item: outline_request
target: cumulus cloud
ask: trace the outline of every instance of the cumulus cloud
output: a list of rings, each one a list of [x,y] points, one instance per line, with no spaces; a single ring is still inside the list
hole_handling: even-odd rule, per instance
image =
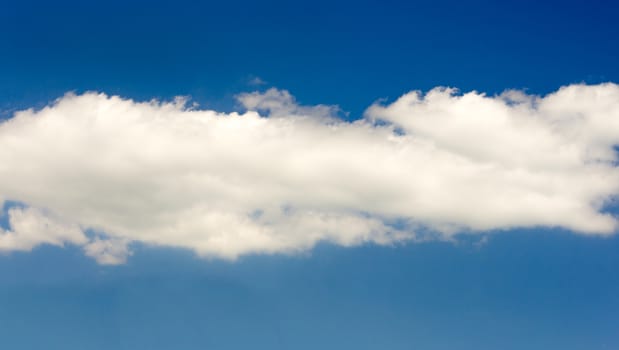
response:
[[[62,246],[66,243],[79,244],[84,244],[88,241],[82,230],[76,224],[67,224],[50,214],[46,214],[35,208],[21,208],[15,207],[8,210],[9,222],[11,229],[7,231],[0,228],[0,251],[30,251],[35,247],[42,244],[46,244]]]
[[[68,94],[44,109],[21,111],[0,124],[0,198],[23,203],[26,207],[9,210],[9,229],[0,233],[0,250],[29,250],[40,244],[76,244],[102,264],[122,264],[131,253],[128,247],[132,243],[188,248],[203,256],[233,259],[249,253],[293,253],[307,250],[321,241],[347,246],[366,243],[391,244],[418,239],[420,232],[444,239],[461,232],[475,233],[519,227],[560,227],[584,234],[610,235],[616,232],[618,219],[603,210],[619,191],[619,176],[615,147],[619,140],[619,86],[610,84],[572,85],[542,97],[511,90],[495,97],[475,92],[461,94],[452,89],[436,88],[425,94],[414,90],[392,103],[371,105],[363,118],[352,122],[340,120],[337,106],[300,106],[289,92],[275,89],[238,95],[238,99],[247,112],[229,114],[186,107],[182,98],[173,102],[138,102],[100,93]],[[102,234],[85,235],[88,230]]]
[[[106,265],[116,265],[125,263],[127,258],[131,253],[128,247],[129,242],[125,239],[121,238],[111,238],[103,239],[96,237],[83,246],[85,254],[95,259],[99,264]]]

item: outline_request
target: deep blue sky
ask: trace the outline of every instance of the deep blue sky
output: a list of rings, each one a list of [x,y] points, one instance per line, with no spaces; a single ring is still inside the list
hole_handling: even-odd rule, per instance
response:
[[[496,234],[485,245],[432,243],[386,248],[368,246],[350,249],[323,246],[304,257],[248,256],[235,263],[197,259],[189,252],[139,247],[126,266],[100,267],[76,249],[38,248],[32,253],[0,256],[0,349],[478,349],[618,349],[619,341],[619,238],[589,238],[562,232],[532,229]],[[188,94],[204,106],[233,110],[233,94],[254,89],[246,82],[257,75],[273,86],[290,90],[304,104],[338,104],[354,118],[379,97],[393,99],[407,91],[445,85],[496,93],[508,88],[524,88],[541,95],[573,82],[619,81],[619,6],[610,2],[457,1],[423,2],[373,1],[250,2],[242,1],[191,3],[183,1],[165,2],[4,1],[0,3],[0,111],[5,119],[16,109],[43,105],[69,91],[97,90],[138,99],[167,98]]]
[[[177,95],[190,95],[206,106],[231,107],[231,95],[248,88],[245,84],[249,77],[258,76],[275,86],[288,89],[304,103],[338,104],[355,117],[377,98],[394,98],[412,89],[426,89],[443,85],[494,93],[509,88],[526,88],[535,93],[544,93],[573,82],[618,81],[619,26],[615,24],[619,10],[612,2],[583,1],[579,2],[491,1],[366,1],[344,2],[323,1],[299,2],[273,1],[266,2],[234,1],[193,3],[181,0],[165,3],[158,1],[129,2],[113,0],[104,2],[64,1],[24,1],[4,2],[0,14],[0,107],[6,110],[56,98],[69,90],[100,90],[135,98],[167,97]]]

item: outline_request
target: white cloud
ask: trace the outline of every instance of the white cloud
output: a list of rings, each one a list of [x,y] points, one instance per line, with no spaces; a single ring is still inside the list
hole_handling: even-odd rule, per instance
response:
[[[242,93],[238,95],[237,99],[246,109],[263,113],[270,118],[312,117],[314,121],[331,122],[339,122],[337,115],[341,110],[336,106],[323,105],[309,106],[305,106],[299,105],[291,94],[285,90],[279,90],[275,88],[271,88],[263,92]]]
[[[19,208],[15,207],[8,210],[9,222],[11,229],[7,231],[0,228],[0,251],[30,251],[35,247],[42,244],[49,244],[58,246],[62,246],[66,243],[79,244],[85,244],[87,239],[83,232],[77,225],[65,223],[51,215],[47,215],[39,210],[32,208]]]
[[[364,119],[348,123],[337,118],[337,106],[300,106],[288,92],[276,89],[239,95],[239,100],[249,112],[228,114],[185,108],[182,99],[172,103],[141,103],[97,93],[67,95],[40,111],[22,111],[0,124],[0,198],[24,203],[29,208],[10,211],[10,231],[0,232],[0,250],[28,250],[39,244],[74,244],[83,246],[86,254],[105,264],[123,263],[130,253],[127,245],[132,242],[192,249],[200,255],[233,259],[247,253],[292,253],[306,250],[323,240],[348,247],[364,243],[391,244],[416,238],[415,227],[446,238],[456,233],[539,226],[561,227],[581,233],[606,235],[616,233],[617,218],[603,211],[605,203],[619,192],[619,175],[614,147],[619,141],[619,85],[605,84],[593,86],[570,85],[542,98],[512,90],[496,97],[473,92],[460,95],[449,89],[438,88],[426,93],[410,92],[389,105],[372,104]],[[90,239],[82,232],[89,228],[106,235]]]
[[[253,76],[248,79],[248,85],[253,86],[257,86],[266,85],[267,83],[266,81],[261,78],[257,76]]]
[[[131,253],[128,247],[129,242],[125,239],[111,238],[103,239],[96,237],[84,245],[84,251],[86,255],[95,259],[99,264],[106,265],[116,265],[125,263],[127,258]]]

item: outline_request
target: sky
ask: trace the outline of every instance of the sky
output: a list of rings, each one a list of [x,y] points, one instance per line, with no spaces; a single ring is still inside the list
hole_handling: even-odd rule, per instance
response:
[[[619,172],[616,148],[619,143],[619,5],[600,1],[527,2],[451,1],[263,2],[111,1],[96,3],[70,1],[2,1],[0,11],[0,347],[14,349],[340,349],[619,349],[619,209]]]

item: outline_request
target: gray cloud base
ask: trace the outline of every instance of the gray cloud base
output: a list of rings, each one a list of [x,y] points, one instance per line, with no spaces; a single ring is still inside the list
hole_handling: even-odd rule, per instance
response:
[[[10,228],[0,232],[0,251],[30,250],[41,244],[83,246],[85,253],[103,264],[121,264],[131,253],[127,245],[132,242],[191,249],[202,256],[232,259],[247,253],[293,253],[307,250],[321,241],[347,246],[366,243],[391,244],[418,239],[415,228],[422,228],[440,238],[448,238],[456,233],[539,226],[560,227],[584,234],[610,235],[616,233],[617,219],[602,209],[619,191],[619,175],[615,147],[619,140],[619,86],[610,83],[598,85],[570,85],[541,98],[513,90],[494,97],[475,92],[460,94],[453,89],[437,88],[427,93],[409,92],[393,103],[370,105],[363,119],[352,122],[337,119],[338,108],[331,106],[300,106],[288,92],[274,89],[237,96],[248,112],[227,114],[185,107],[185,101],[140,103],[99,93],[68,94],[42,110],[21,111],[0,124],[0,198],[26,204],[8,211]],[[85,234],[89,229],[102,234]]]

